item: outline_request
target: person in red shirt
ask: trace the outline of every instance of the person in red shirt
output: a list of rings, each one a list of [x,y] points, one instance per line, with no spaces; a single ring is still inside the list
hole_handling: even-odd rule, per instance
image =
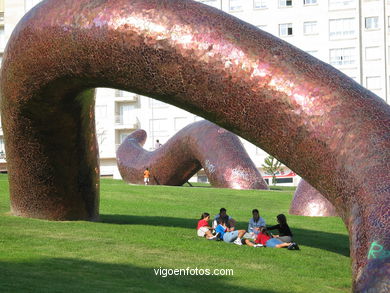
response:
[[[287,243],[283,242],[277,238],[274,238],[271,236],[269,234],[266,227],[260,227],[260,232],[257,236],[256,240],[255,241],[256,243],[261,244],[267,247],[276,248],[281,248],[286,247],[290,250],[299,250],[299,249],[298,245],[294,242],[289,242]]]
[[[206,213],[202,213],[200,220],[198,221],[197,230],[197,235],[200,237],[205,237],[209,240],[216,240],[218,236],[219,235],[213,235],[210,230],[214,229],[213,228],[209,226],[210,214],[205,212]]]

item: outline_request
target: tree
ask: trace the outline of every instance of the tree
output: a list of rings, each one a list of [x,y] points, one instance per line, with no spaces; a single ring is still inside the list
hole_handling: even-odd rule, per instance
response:
[[[106,139],[106,136],[107,132],[105,128],[101,124],[99,121],[96,121],[96,135],[99,149],[99,153],[100,155],[102,151],[102,147],[101,147],[103,143]]]
[[[274,186],[276,183],[276,174],[278,171],[282,172],[283,170],[284,169],[280,166],[283,164],[273,157],[274,156],[269,155],[269,156],[265,158],[264,163],[266,164],[262,164],[262,168],[263,168],[265,172],[272,175],[272,182]]]

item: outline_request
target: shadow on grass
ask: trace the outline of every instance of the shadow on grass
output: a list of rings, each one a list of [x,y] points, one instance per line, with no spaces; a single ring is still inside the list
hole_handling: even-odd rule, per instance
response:
[[[291,227],[293,231],[295,241],[299,244],[329,251],[346,256],[350,256],[349,249],[349,240],[347,235],[297,228]],[[156,226],[177,227],[192,229],[194,229],[194,236],[197,220],[182,218],[171,217],[149,216],[121,215],[109,215],[101,215],[100,218],[102,223],[115,224],[146,225]],[[238,222],[237,225],[238,229],[247,229],[247,223],[243,222]]]
[[[44,259],[25,261],[27,262],[10,262],[0,261],[0,292],[114,292],[204,292],[217,290],[223,292],[254,292],[275,293],[278,291],[273,291],[259,287],[255,290],[243,287],[233,285],[227,282],[233,278],[232,276],[216,276],[210,275],[206,276],[184,275],[162,277],[156,274],[154,268],[148,268],[136,266],[128,264],[113,264],[96,262],[70,258],[44,258]]]
[[[349,243],[349,239],[348,235],[337,234],[328,232],[317,231],[298,228],[294,228],[293,231],[294,236],[294,240],[298,243],[306,246],[318,248],[322,249],[348,257],[350,256]]]

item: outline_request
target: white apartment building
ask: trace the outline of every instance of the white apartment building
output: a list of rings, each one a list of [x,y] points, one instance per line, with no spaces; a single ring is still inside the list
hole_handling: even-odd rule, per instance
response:
[[[390,50],[390,0],[197,0],[208,5],[216,7],[280,38],[332,65],[388,102],[390,98],[389,90],[390,78],[389,64]],[[163,144],[178,131],[186,125],[202,118],[170,105],[135,94],[108,88],[98,88],[96,96],[96,125],[100,156],[101,175],[120,178],[116,165],[115,153],[118,146],[128,134],[138,128],[145,129],[149,135],[144,148],[152,151],[155,140],[159,139]],[[5,44],[18,21],[26,12],[41,0],[0,0],[0,45],[0,54],[2,54]],[[260,168],[267,154],[252,144],[243,140],[244,145],[255,164]],[[283,174],[279,174],[278,181],[283,184],[296,185],[300,179],[286,167]],[[0,129],[0,154],[4,148],[2,133]],[[200,179],[205,180],[204,176],[200,173]],[[265,178],[270,178],[262,172]]]

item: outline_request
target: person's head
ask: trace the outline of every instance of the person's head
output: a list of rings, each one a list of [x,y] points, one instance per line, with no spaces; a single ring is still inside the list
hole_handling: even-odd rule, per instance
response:
[[[147,166],[146,169],[147,170],[149,170]]]
[[[209,220],[210,216],[210,214],[205,212],[201,214],[201,218],[199,219],[204,219]]]
[[[260,233],[262,233],[262,234],[270,236],[266,227],[265,226],[261,226],[263,227],[260,227]]]
[[[287,223],[286,216],[284,214],[280,214],[277,216],[277,220],[280,225],[286,225]]]
[[[218,224],[224,226],[228,225],[227,224],[226,221],[223,217],[219,217],[217,221]]]
[[[156,142],[159,143],[159,139],[157,139]]]
[[[226,209],[225,208],[221,208],[220,211],[220,213],[219,213],[221,217],[225,217],[226,215]]]
[[[259,213],[258,209],[254,209],[253,208],[252,213],[254,219],[259,219]]]

